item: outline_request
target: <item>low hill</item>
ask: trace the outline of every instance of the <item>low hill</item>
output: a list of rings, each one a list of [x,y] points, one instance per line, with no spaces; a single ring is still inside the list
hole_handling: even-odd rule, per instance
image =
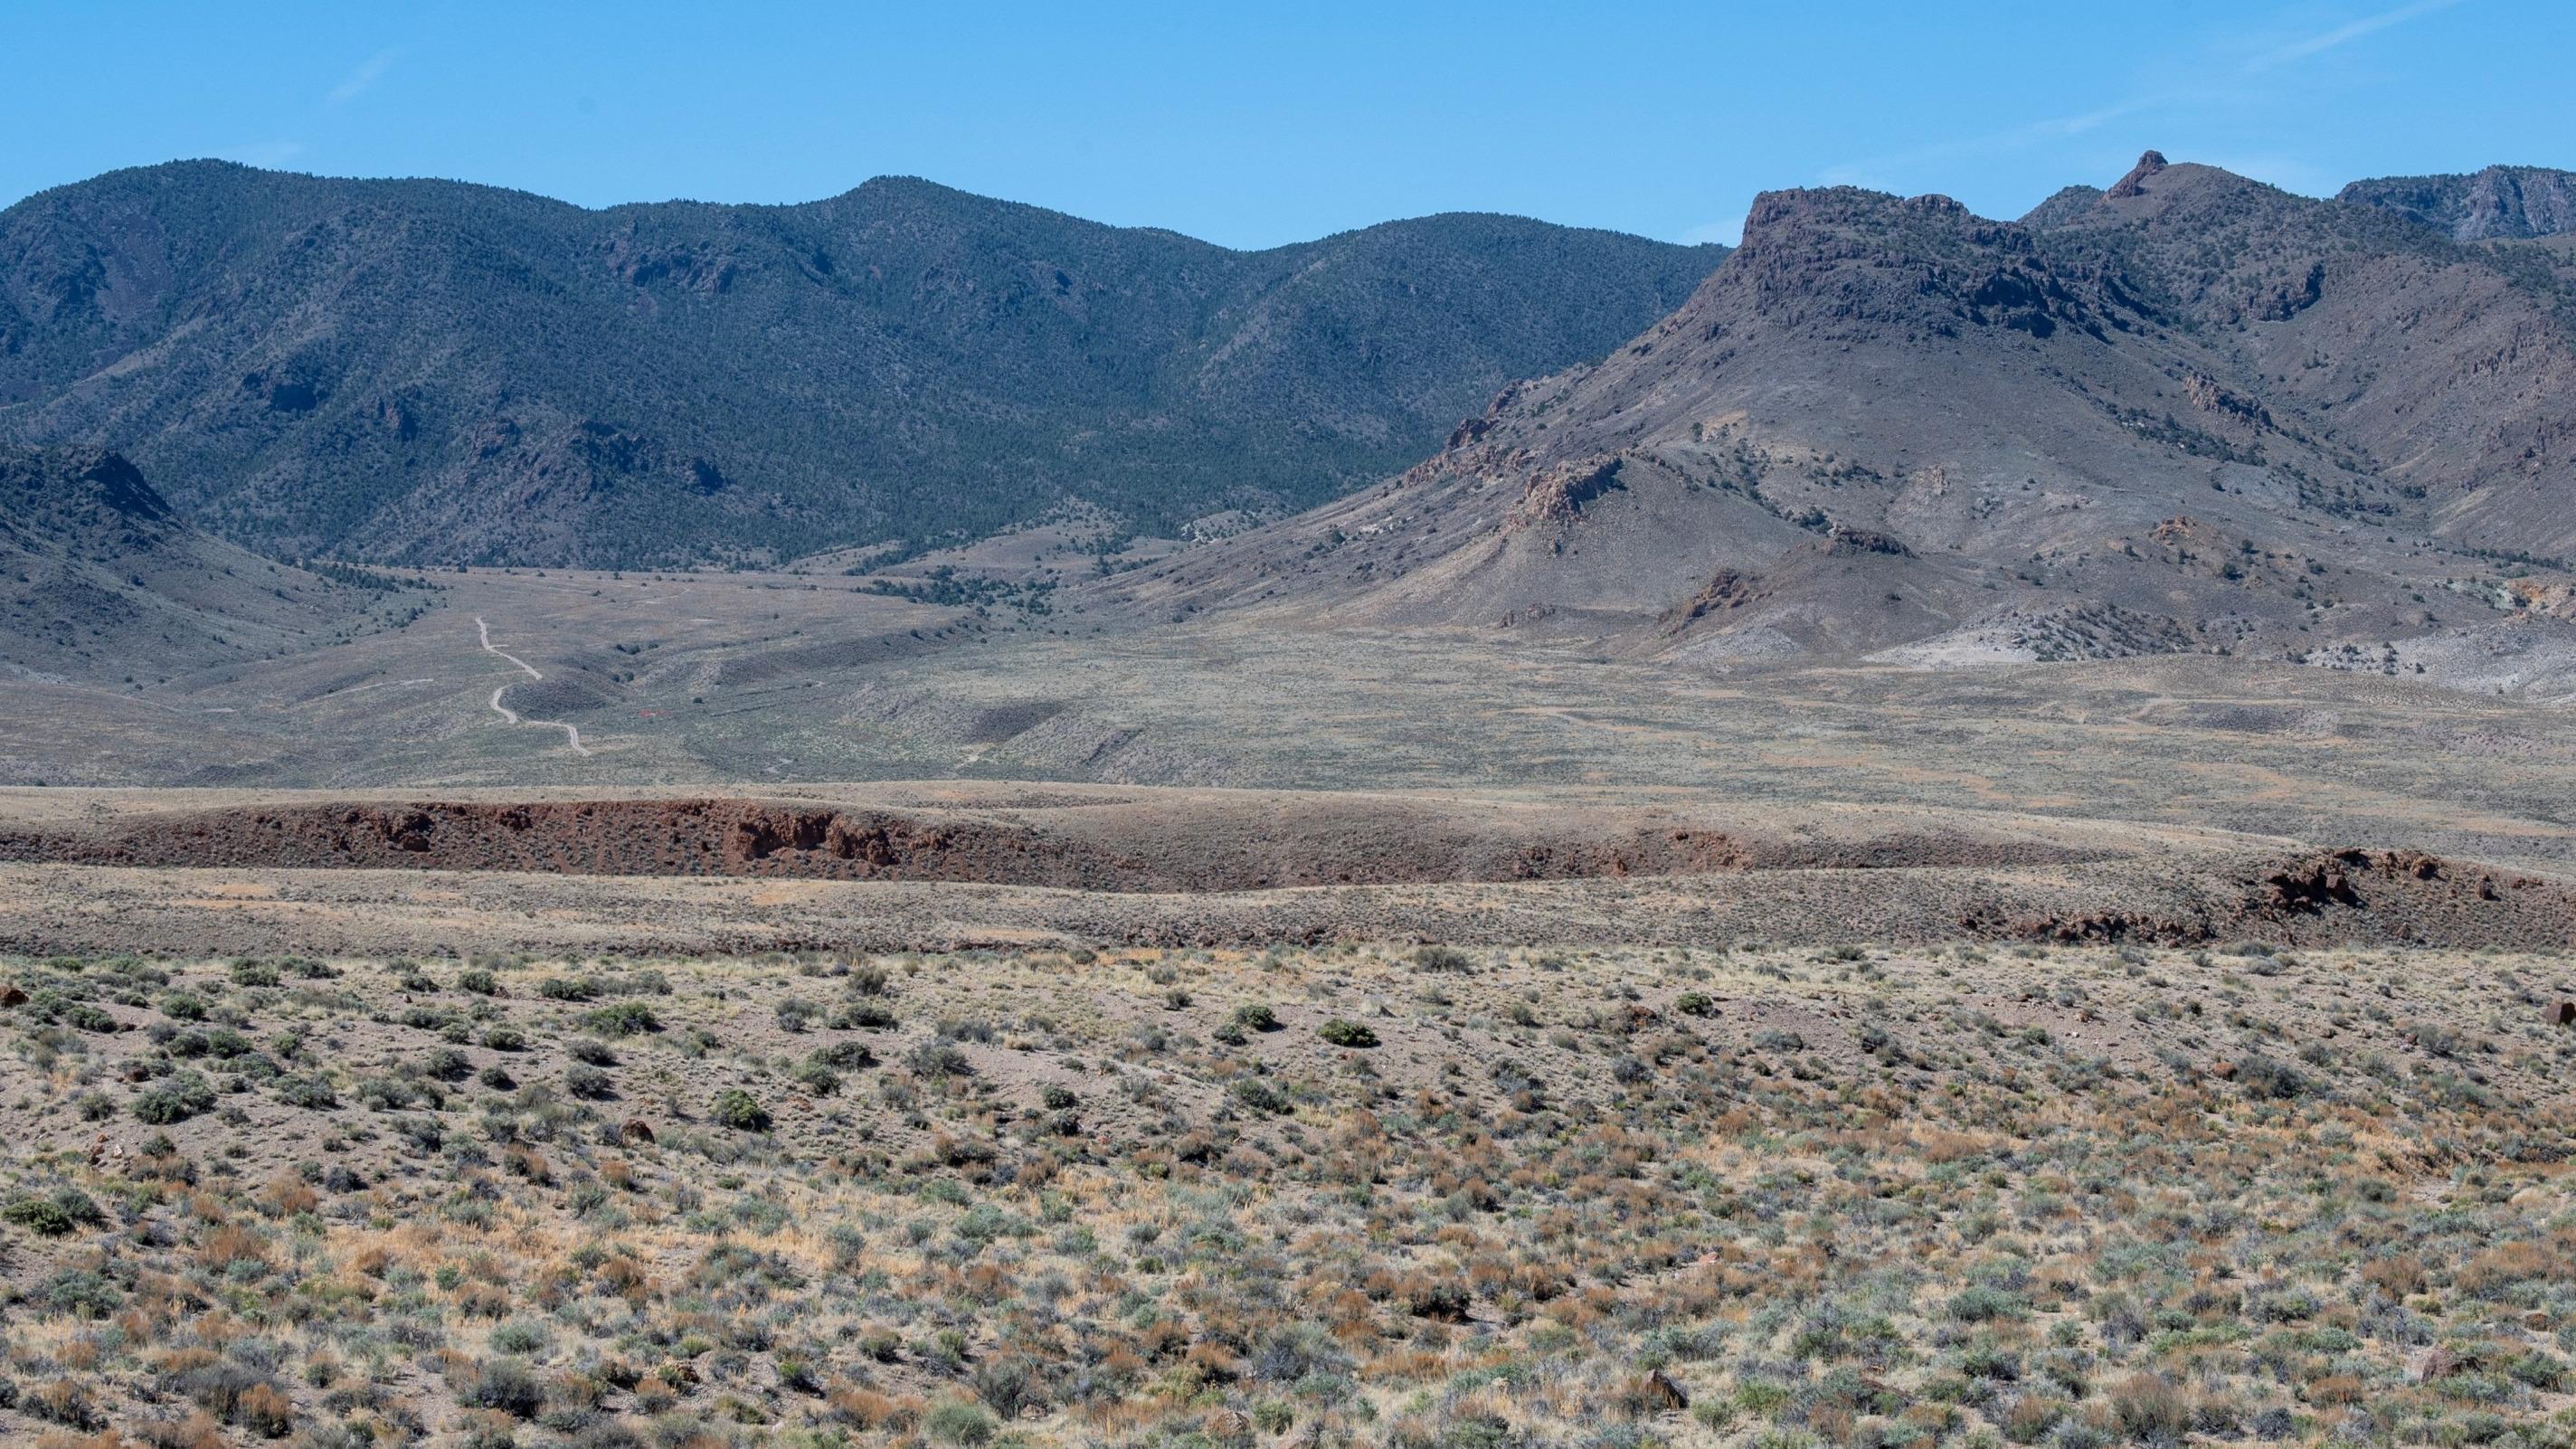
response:
[[[0,437],[116,447],[173,484],[170,500],[195,522],[268,553],[386,560],[590,565],[795,556],[857,544],[970,540],[1077,504],[1149,533],[1232,508],[1271,513],[1307,506],[1406,465],[1503,381],[1595,358],[1685,298],[1724,252],[1484,214],[1429,216],[1260,252],[1236,252],[1161,230],[1110,227],[908,179],[882,178],[827,200],[796,206],[634,205],[592,211],[512,191],[437,181],[339,181],[195,161],[115,173],[32,197],[0,214]]]
[[[332,569],[335,578],[265,560],[186,525],[133,464],[116,454],[74,449],[39,451],[0,449],[0,678],[147,683],[198,669],[310,647],[376,624],[405,591],[354,570]]]

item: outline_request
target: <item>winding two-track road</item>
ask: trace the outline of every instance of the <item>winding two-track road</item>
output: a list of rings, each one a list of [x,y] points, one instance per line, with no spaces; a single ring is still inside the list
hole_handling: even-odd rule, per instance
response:
[[[488,706],[511,725],[525,725],[561,729],[566,733],[570,747],[576,754],[587,756],[593,752],[583,745],[577,726],[567,722],[535,719],[525,719],[502,703],[503,695],[511,685],[503,684],[492,691]],[[490,639],[488,624],[480,615],[475,618],[482,649],[519,668],[532,680],[542,680],[543,674],[520,658],[497,647]]]

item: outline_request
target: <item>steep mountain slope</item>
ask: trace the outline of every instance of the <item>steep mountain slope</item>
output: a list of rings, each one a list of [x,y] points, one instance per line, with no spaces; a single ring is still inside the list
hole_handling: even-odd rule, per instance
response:
[[[352,571],[336,580],[262,559],[187,526],[130,462],[114,454],[74,449],[40,452],[0,448],[0,677],[136,682],[306,646],[376,621],[375,609],[397,590]]]
[[[185,162],[113,174],[37,196],[0,215],[0,435],[115,446],[179,483],[170,500],[195,521],[265,550],[392,559],[602,564],[706,556],[785,556],[862,542],[972,538],[1082,500],[1145,528],[1169,529],[1220,508],[1304,506],[1422,455],[1457,416],[1504,381],[1597,356],[1683,299],[1724,252],[1485,215],[1433,216],[1259,253],[1234,252],[1162,231],[1117,228],[893,178],[804,206],[632,205],[594,212],[518,193],[441,182],[328,180]]]
[[[2339,191],[2337,200],[2399,211],[2419,219],[2459,241],[2553,236],[2576,232],[2576,172],[2535,167],[2493,166],[2472,174],[2379,178],[2353,182]]]
[[[1434,458],[1383,486],[1114,582],[1113,596],[1152,613],[1267,602],[1350,619],[1568,631],[1712,660],[1881,651],[1926,662],[2255,648],[2397,668],[2389,643],[2550,598],[2554,574],[2500,557],[2576,553],[2576,357],[2550,291],[2408,220],[2366,207],[2305,201],[2207,167],[2167,165],[2155,155],[2106,192],[2061,192],[2032,227],[1980,219],[1943,197],[1900,198],[1846,189],[1767,194],[1755,202],[1739,249],[1681,309],[1599,364],[1508,389]]]

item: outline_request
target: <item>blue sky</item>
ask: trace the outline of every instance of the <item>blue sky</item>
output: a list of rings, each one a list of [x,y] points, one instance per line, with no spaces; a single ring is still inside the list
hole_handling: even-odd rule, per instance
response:
[[[0,48],[17,57],[0,101],[0,202],[117,167],[201,155],[326,174],[443,176],[522,188],[591,206],[631,200],[797,201],[837,193],[874,174],[903,173],[1117,223],[1161,225],[1239,247],[1273,244],[1442,209],[1504,211],[1679,240],[1731,240],[1755,191],[1835,182],[1953,195],[1984,214],[2012,216],[2072,180],[2107,185],[2147,146],[2316,194],[2362,175],[2467,170],[2496,161],[2576,167],[2576,5],[2566,0],[2303,0],[2299,3],[2042,3],[1265,5],[777,4],[131,4],[0,0]]]

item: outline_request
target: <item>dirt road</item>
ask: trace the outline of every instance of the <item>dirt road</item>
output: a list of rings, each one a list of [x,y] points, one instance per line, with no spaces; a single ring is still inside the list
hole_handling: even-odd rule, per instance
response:
[[[502,699],[510,685],[504,684],[493,691],[488,702],[490,708],[512,725],[526,725],[561,729],[566,733],[570,747],[577,754],[587,756],[594,753],[582,744],[578,727],[568,722],[524,718],[503,704]],[[475,620],[482,649],[508,662],[527,674],[531,680],[543,680],[543,674],[524,660],[496,646],[491,640],[486,620],[478,615]]]

